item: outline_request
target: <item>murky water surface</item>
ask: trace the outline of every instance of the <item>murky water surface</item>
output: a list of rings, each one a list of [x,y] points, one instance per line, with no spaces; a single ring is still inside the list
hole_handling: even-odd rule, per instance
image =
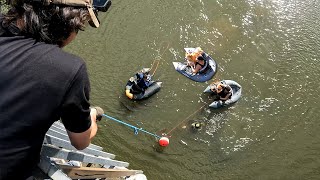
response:
[[[320,140],[319,112],[320,100],[319,80],[320,74],[319,61],[320,43],[319,0],[298,1],[294,0],[203,0],[153,1],[149,0],[135,1],[113,0],[112,5],[107,14],[99,14],[103,25],[97,29],[87,28],[66,50],[78,54],[87,61],[92,85],[92,102],[103,107],[107,114],[121,120],[154,133],[172,130],[169,147],[162,153],[154,151],[155,138],[142,132],[137,135],[128,127],[109,120],[100,123],[99,133],[94,142],[104,147],[106,151],[117,155],[116,159],[131,163],[129,169],[142,169],[149,179],[320,179]],[[182,61],[184,54],[183,48],[200,46],[218,62],[218,72],[211,82],[201,83],[191,81],[174,70],[172,61]],[[131,102],[124,94],[124,87],[130,76],[143,67],[150,67],[155,60],[161,60],[154,78],[163,81],[163,88],[154,96],[141,102]],[[205,103],[212,103],[212,98],[202,92],[210,83],[218,79],[229,79],[237,81],[243,88],[242,99],[232,107],[218,110],[210,109]],[[205,124],[197,133],[190,131],[190,123],[196,120]]]

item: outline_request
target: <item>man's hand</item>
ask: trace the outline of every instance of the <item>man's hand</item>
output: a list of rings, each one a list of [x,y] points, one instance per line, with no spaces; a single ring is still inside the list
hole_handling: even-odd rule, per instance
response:
[[[96,107],[91,107],[96,110],[96,121],[101,121],[102,118],[104,113],[103,109],[101,107],[95,106]]]

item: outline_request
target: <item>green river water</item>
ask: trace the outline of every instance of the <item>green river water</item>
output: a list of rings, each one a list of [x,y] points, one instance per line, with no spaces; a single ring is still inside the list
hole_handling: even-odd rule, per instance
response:
[[[278,179],[282,180],[303,179],[320,179],[320,129],[319,116],[320,96],[319,84],[320,70],[319,66],[320,42],[320,0],[195,0],[161,0],[157,1],[149,0],[134,1],[128,0],[113,0],[110,8],[107,13],[99,13],[101,27],[97,29],[89,28],[79,34],[77,38],[66,50],[84,58],[87,63],[92,87],[91,100],[93,104],[101,106],[107,114],[128,123],[154,133],[172,130],[169,146],[161,153],[156,151],[154,147],[157,143],[154,137],[141,132],[135,136],[132,129],[110,120],[99,122],[99,131],[94,141],[97,145],[103,146],[105,151],[115,154],[117,160],[125,161],[130,163],[129,169],[141,169],[150,180],[182,179],[186,180],[219,179]],[[183,61],[184,53],[183,48],[200,46],[218,62],[218,71],[212,80],[205,83],[194,82],[175,71],[172,62]],[[153,79],[163,81],[163,87],[157,94],[146,100],[137,102],[130,101],[124,94],[125,84],[132,75],[143,67],[150,67],[156,58],[161,60]],[[217,110],[209,108],[206,103],[212,103],[212,98],[202,92],[212,81],[227,79],[236,80],[243,88],[241,100],[231,107]],[[197,120],[205,125],[196,133],[189,130],[191,122]]]

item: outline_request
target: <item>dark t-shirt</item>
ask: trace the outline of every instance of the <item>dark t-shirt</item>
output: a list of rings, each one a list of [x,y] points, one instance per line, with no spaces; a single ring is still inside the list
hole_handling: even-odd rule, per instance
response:
[[[20,36],[5,37],[0,37],[0,144],[0,179],[22,179],[31,174],[31,169],[36,165],[39,159],[39,155],[45,133],[54,122],[61,119],[65,126],[69,131],[78,133],[86,131],[91,125],[89,105],[89,96],[90,86],[85,63],[82,59],[71,54],[65,52],[55,45],[50,45]]]

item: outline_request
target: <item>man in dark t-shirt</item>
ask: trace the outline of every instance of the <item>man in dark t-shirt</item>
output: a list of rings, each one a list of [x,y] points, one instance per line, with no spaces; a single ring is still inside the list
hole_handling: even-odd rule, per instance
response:
[[[70,0],[64,1],[62,6],[54,0],[43,3],[50,6],[42,6],[41,1],[25,1],[19,0],[6,15],[0,15],[0,112],[0,179],[25,179],[31,176],[32,168],[37,165],[42,144],[45,134],[52,124],[59,119],[63,122],[72,145],[79,150],[87,147],[97,132],[97,117],[101,118],[102,108],[90,108],[89,98],[90,84],[85,63],[82,59],[74,55],[65,52],[60,49],[70,43],[76,36],[78,31],[83,30],[85,22],[90,20],[95,27],[100,26],[92,10],[92,1],[82,0],[72,0],[72,7],[68,4]]]

